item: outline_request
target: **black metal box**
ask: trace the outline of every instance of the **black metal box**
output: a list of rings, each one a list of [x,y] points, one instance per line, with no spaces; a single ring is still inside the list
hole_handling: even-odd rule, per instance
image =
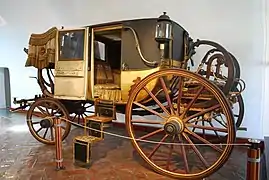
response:
[[[99,138],[94,137],[90,136],[87,136],[83,135],[85,136],[78,136],[74,138],[73,151],[74,159],[75,163],[82,163],[89,164],[90,162],[92,146],[93,143],[99,140]]]

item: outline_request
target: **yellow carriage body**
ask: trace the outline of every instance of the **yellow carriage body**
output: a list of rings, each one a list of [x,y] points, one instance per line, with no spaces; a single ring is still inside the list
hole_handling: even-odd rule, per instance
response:
[[[158,44],[155,40],[155,28],[157,19],[141,19],[137,20],[125,21],[91,26],[75,29],[61,29],[53,28],[42,34],[32,34],[30,38],[29,45],[28,59],[25,66],[33,66],[39,69],[50,68],[55,69],[53,98],[69,100],[93,100],[96,98],[113,101],[117,104],[126,104],[132,87],[140,80],[162,68]],[[175,67],[180,67],[186,55],[186,43],[188,35],[182,27],[173,22],[173,41],[168,46],[169,51],[165,52],[172,59],[166,59],[165,64]],[[156,81],[147,86],[150,91],[158,92]],[[145,92],[141,92],[137,98],[144,101],[149,95]],[[152,63],[157,62],[157,66],[150,65],[146,63]],[[177,49],[173,49],[173,45],[177,45]]]

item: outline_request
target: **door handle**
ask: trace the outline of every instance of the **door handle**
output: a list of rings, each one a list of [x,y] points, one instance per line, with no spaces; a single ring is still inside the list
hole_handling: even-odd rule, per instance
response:
[[[120,68],[124,71],[129,70],[129,67],[127,63],[122,63],[122,68]]]

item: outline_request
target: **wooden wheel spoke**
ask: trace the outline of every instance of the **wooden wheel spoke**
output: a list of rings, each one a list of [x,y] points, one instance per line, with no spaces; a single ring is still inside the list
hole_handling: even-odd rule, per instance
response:
[[[54,110],[52,108],[52,115],[51,113],[52,116],[58,113],[60,113],[61,109],[60,111],[60,108],[57,108],[54,114]]]
[[[228,133],[228,130],[223,128],[213,127],[209,126],[205,126],[192,124],[185,124],[189,127],[193,127],[204,130],[208,130],[217,131],[221,132]]]
[[[84,116],[82,116],[86,114],[84,113],[80,115],[82,120],[84,120]]]
[[[52,113],[48,113],[50,112],[49,111],[47,107],[51,107],[49,105],[49,103],[45,103],[45,107],[44,105],[45,109],[45,110],[48,115]],[[52,107],[51,109],[51,112],[53,111]]]
[[[85,109],[92,107],[93,107],[94,104],[90,104],[89,106],[85,106],[84,105]]]
[[[182,120],[185,122],[191,121],[190,120],[195,118],[196,117],[201,116],[207,113],[215,110],[219,108],[220,106],[220,104],[216,104],[218,105],[215,105],[209,108],[205,109],[204,110],[199,112],[187,117],[184,119]]]
[[[221,125],[226,128],[227,128],[227,125],[223,123],[226,123],[219,120],[214,117],[213,119]]]
[[[200,95],[204,88],[204,86],[202,86],[197,92],[196,94],[191,101],[187,106],[186,108],[181,116],[184,117],[185,117],[186,114],[196,101]]]
[[[181,148],[181,152],[183,157],[184,165],[186,173],[189,173],[189,167],[188,163],[187,156],[185,148],[183,141],[183,139],[182,139],[180,134],[179,133],[178,138],[181,143],[180,148]]]
[[[179,151],[175,148],[174,147],[172,151],[176,154],[181,154],[180,151]],[[163,147],[168,149],[169,151],[170,149],[170,148],[169,144],[165,144]],[[176,145],[176,147],[177,147],[177,146]]]
[[[165,135],[161,140],[154,148],[149,155],[148,158],[151,159],[152,157],[162,144],[168,136],[169,135]]]
[[[170,148],[167,160],[166,168],[168,171],[171,163],[173,150],[174,148],[174,144],[171,144],[170,147]],[[173,136],[172,143],[174,143],[175,139],[175,136]]]
[[[192,132],[194,132],[196,128],[194,127],[193,126]],[[197,121],[196,120],[195,125],[197,125],[199,121]]]
[[[188,130],[186,132],[202,142],[206,144],[215,150],[221,153],[223,153],[223,149],[220,148],[213,144],[207,140],[200,136],[195,133]]]
[[[204,139],[205,137],[205,130],[206,129],[202,128],[203,136]],[[205,127],[205,122],[203,118],[202,121],[202,126]]]
[[[215,130],[213,130],[216,136],[220,139],[220,137],[217,131]],[[213,123],[210,121],[208,122],[212,128],[214,128]]]
[[[43,139],[45,139],[49,128],[46,128],[45,132],[43,136]]]
[[[79,114],[75,114],[75,116],[73,116],[72,120],[75,120],[78,115]]]
[[[164,131],[163,129],[160,129],[156,130],[139,138],[136,140],[143,140],[154,135]]]
[[[165,108],[163,104],[161,104],[161,103],[153,93],[145,86],[144,89],[151,97],[159,106],[167,115],[170,115],[169,111]]]
[[[175,114],[175,113],[172,103],[171,98],[170,98],[168,90],[166,85],[165,84],[163,77],[160,77],[159,79],[161,83],[161,85],[166,97],[166,99],[170,108],[171,114]]]
[[[167,117],[165,117],[159,113],[153,110],[148,108],[145,106],[137,102],[133,102],[134,104],[152,113],[158,116],[163,119],[167,119]]]
[[[76,120],[77,118],[77,123],[81,122],[80,121],[80,114],[78,114]]]
[[[179,85],[177,100],[177,114],[180,115],[180,107],[183,91],[183,78],[179,78],[179,82],[178,87]]]
[[[178,76],[174,76],[172,79],[171,85],[170,88],[172,92],[173,90],[177,84],[179,80],[179,77]]]
[[[44,116],[45,115],[47,114],[46,111],[39,106],[36,106],[41,112]]]
[[[41,121],[32,122],[34,121],[30,122],[34,125],[35,124],[39,124],[40,122]]]
[[[53,115],[57,113],[54,113],[54,109],[51,109],[51,111],[50,115],[53,116],[55,116]],[[56,108],[56,110],[57,110],[57,109]]]
[[[41,127],[36,131],[37,135],[42,129],[42,127]]]
[[[199,124],[197,123],[203,121],[203,117],[202,116],[198,116],[200,117],[194,118],[193,119],[188,121],[188,123],[192,123]]]
[[[145,119],[141,120],[133,120],[130,122],[135,123],[139,123],[152,124],[164,124],[164,121],[149,120],[143,120]]]
[[[182,134],[183,136],[187,141],[190,145],[191,147],[194,151],[205,167],[208,168],[209,166],[208,162],[207,162],[200,152],[197,148],[193,143],[189,137],[184,133]]]
[[[80,117],[83,115],[79,114],[78,117],[78,121],[77,121],[80,125],[80,122],[82,118]]]

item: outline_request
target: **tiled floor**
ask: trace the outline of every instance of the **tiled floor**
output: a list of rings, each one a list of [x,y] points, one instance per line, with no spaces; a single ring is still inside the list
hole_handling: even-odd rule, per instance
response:
[[[54,146],[46,146],[36,141],[30,134],[25,122],[25,114],[11,114],[4,111],[0,112],[0,143],[1,148],[0,155],[1,159],[0,166],[0,179],[40,180],[41,179],[45,180],[54,179],[58,180],[62,179],[69,180],[82,180],[86,179],[91,180],[146,180],[150,179],[159,180],[168,180],[170,179],[156,173],[151,170],[146,168],[140,159],[136,154],[130,142],[126,140],[106,135],[105,140],[100,142],[93,147],[92,164],[90,168],[88,169],[81,168],[73,165],[72,146],[72,141],[74,136],[82,133],[81,129],[75,128],[73,129],[64,143],[64,164],[67,169],[60,171],[55,171],[55,164],[54,160],[55,156],[55,150]],[[246,163],[246,149],[242,147],[236,147],[229,161],[216,173],[208,179],[215,180],[241,180],[245,179]],[[126,134],[124,129],[113,127],[109,131],[118,133],[119,134]]]

